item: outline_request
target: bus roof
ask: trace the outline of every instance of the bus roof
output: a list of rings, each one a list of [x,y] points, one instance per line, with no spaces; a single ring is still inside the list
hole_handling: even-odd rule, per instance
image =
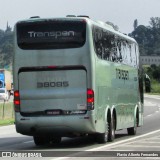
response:
[[[61,17],[47,18],[41,18],[38,16],[31,17],[31,18],[18,21],[17,23],[31,22],[44,21],[58,20],[62,19],[60,20],[84,20],[92,25],[97,25],[95,26],[100,27],[108,30],[108,31],[113,33],[123,38],[133,42],[136,43],[137,43],[134,38],[129,37],[129,36],[124,34],[119,31],[117,31],[110,25],[104,22],[100,21],[95,21],[91,19],[87,16],[77,16],[77,17],[72,15],[72,16]]]

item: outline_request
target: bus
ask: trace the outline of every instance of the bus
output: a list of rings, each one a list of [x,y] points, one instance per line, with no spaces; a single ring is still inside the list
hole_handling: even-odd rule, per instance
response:
[[[35,17],[25,20],[18,21],[14,28],[14,52],[13,65],[15,121],[16,131],[24,135],[32,136],[36,145],[42,145],[48,143],[60,143],[63,137],[73,137],[87,135],[88,137],[93,136],[97,143],[104,143],[108,141],[113,141],[115,137],[115,131],[126,129],[129,135],[135,135],[138,126],[143,125],[143,95],[140,83],[139,58],[138,43],[132,38],[115,30],[110,26],[102,22],[93,20],[88,17],[78,16],[69,17],[49,18],[45,18]]]

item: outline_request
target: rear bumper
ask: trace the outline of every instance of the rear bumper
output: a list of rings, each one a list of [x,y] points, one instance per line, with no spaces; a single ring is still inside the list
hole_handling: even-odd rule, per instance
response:
[[[95,120],[92,118],[90,117],[95,117],[87,114],[83,115],[62,116],[58,116],[50,117],[52,116],[46,117],[23,117],[18,113],[16,113],[16,120],[15,125],[16,123],[16,128],[17,132],[26,135],[32,135],[30,136],[37,135],[52,135],[65,136],[70,137],[68,136],[73,136],[81,134],[94,133],[96,132],[95,125]]]

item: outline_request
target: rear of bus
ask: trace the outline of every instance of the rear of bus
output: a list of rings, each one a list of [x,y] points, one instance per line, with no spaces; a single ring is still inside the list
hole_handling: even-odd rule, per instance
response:
[[[93,124],[94,94],[91,82],[91,56],[89,50],[89,41],[88,34],[87,19],[79,18],[44,19],[35,18],[37,19],[32,19],[18,22],[15,26],[15,47],[13,67],[14,79],[14,96],[16,127],[17,132],[25,135],[38,136],[42,135],[43,136],[72,136],[82,134],[96,132]]]

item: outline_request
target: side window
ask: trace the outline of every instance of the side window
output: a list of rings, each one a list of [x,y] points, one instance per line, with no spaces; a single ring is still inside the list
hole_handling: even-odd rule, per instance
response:
[[[102,58],[109,61],[115,61],[116,57],[115,51],[116,53],[115,42],[115,36],[112,34],[108,32],[103,30],[103,54]]]
[[[122,63],[125,64],[135,67],[137,67],[139,63],[139,58],[138,54],[139,56],[138,48],[136,44],[132,42],[124,40],[121,41],[122,53],[121,51],[122,57]]]
[[[122,48],[122,62],[125,64],[132,64],[132,57],[131,48],[131,44],[127,41],[126,40],[122,40],[122,44],[121,42]]]
[[[93,36],[95,51],[96,53],[99,58],[103,58],[102,57],[103,50],[102,52],[103,49],[102,38],[102,29],[95,27],[93,27]]]
[[[136,48],[135,51],[135,58],[136,56],[135,62],[135,66],[138,67],[139,65],[139,50],[138,45],[134,44],[135,48]]]
[[[93,36],[95,51],[98,57],[102,59],[104,59],[110,61],[114,61],[118,58],[116,58],[117,51],[115,39],[115,35],[101,28],[97,27],[94,26],[93,29]]]
[[[99,27],[93,26],[93,38],[95,51],[97,55],[100,59],[102,59],[113,62],[121,63],[133,66],[133,67],[137,67],[139,63],[138,57],[139,53],[138,52],[138,48],[136,44],[130,41],[124,39],[117,35]]]
[[[122,40],[118,37],[117,36],[116,43],[117,57],[117,62],[122,62],[123,61],[122,56],[122,45],[121,47],[122,43]]]

